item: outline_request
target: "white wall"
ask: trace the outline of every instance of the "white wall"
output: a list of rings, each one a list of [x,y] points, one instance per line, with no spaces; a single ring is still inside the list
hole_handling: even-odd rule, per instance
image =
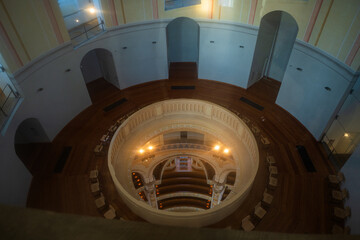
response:
[[[167,40],[168,62],[198,62],[199,58],[199,26],[194,20],[187,18],[182,17],[176,19],[169,23],[166,29],[167,36]]]
[[[4,204],[21,206],[25,206],[27,200],[27,196],[28,190],[30,186],[32,177],[26,168],[16,155],[13,141],[16,129],[9,129],[5,136],[0,135],[0,191],[0,203]]]
[[[47,137],[46,133],[38,120],[34,118],[30,118],[25,120],[18,126],[15,136],[14,143],[17,144],[40,143],[49,142],[49,138]]]
[[[21,122],[28,118],[38,118],[50,140],[54,138],[69,121],[91,104],[90,98],[80,68],[80,63],[85,54],[94,49],[101,48],[109,50],[113,56],[119,85],[122,89],[155,80],[164,79],[168,77],[166,37],[166,26],[169,20],[160,20],[141,23],[131,24],[111,29],[94,39],[75,49],[69,43],[52,50],[14,74],[24,99],[12,120],[5,135],[0,137],[0,202],[21,205],[25,205],[27,193],[31,179],[30,175],[16,155],[14,149],[14,138],[16,129]],[[297,42],[291,55],[289,64],[276,102],[295,117],[318,139],[334,112],[354,76],[354,72],[349,68],[326,54],[309,45]],[[198,20],[200,27],[200,51],[199,78],[219,81],[246,88],[248,81],[257,33],[256,28],[248,26],[226,22],[203,20]],[[329,86],[333,91],[325,91],[324,86]],[[296,67],[301,67],[304,71],[297,71]],[[41,92],[36,91],[40,88],[44,88]]]
[[[333,118],[340,101],[349,88],[354,79],[354,72],[347,66],[308,44],[297,41],[294,46],[289,62],[276,102],[280,106],[286,110],[301,122],[311,133],[319,141],[323,132],[331,119]],[[330,87],[332,91],[326,91],[324,87]]]
[[[221,24],[217,22],[213,23],[209,21],[200,21],[200,54],[198,76],[201,79],[208,79],[227,83],[244,88],[246,88],[250,72],[252,58],[255,45],[257,32],[252,28],[237,24]],[[243,49],[239,47],[243,45]],[[215,41],[212,44],[211,41]]]
[[[296,38],[298,32],[298,28],[294,19],[288,14],[281,12],[281,19],[278,31],[277,32],[276,41],[274,47],[273,52],[271,56],[269,69],[268,72],[268,77],[277,80],[281,82],[287,68],[288,63]]]
[[[72,46],[63,46],[59,51],[55,50],[45,57],[39,59],[28,65],[14,75],[18,85],[24,99],[15,114],[9,125],[5,134],[0,136],[0,203],[25,206],[26,202],[27,194],[31,181],[31,176],[15,153],[14,144],[16,130],[22,121],[28,118],[37,118],[40,122],[51,141],[63,127],[80,112],[91,104],[91,102],[79,67],[81,59],[72,48]],[[40,92],[36,91],[40,88],[44,89]],[[65,69],[72,69],[67,73]]]
[[[98,59],[99,65],[100,68],[104,78],[106,80],[115,86],[119,88],[120,88],[118,80],[115,66],[112,54],[110,53],[112,52],[105,51],[102,49],[98,49],[100,50],[96,50],[96,54]]]
[[[64,18],[64,21],[67,29],[71,29],[76,27],[89,21],[97,17],[97,13],[90,13],[87,9],[87,8],[94,7],[93,5],[89,3],[89,0],[82,0],[70,1],[62,0],[59,5],[63,16],[68,16]],[[75,21],[78,20],[78,22]]]
[[[80,67],[82,71],[83,76],[85,83],[89,83],[103,76],[99,63],[98,58],[96,52],[96,50],[92,51],[91,51],[82,59]]]
[[[260,28],[256,42],[256,46],[253,52],[254,56],[252,61],[251,74],[250,79],[247,85],[248,88],[259,80],[265,75],[267,74],[267,67],[269,64],[270,58],[275,45],[277,34],[281,19],[281,12],[276,12],[272,13],[266,15],[261,21]]]
[[[161,23],[155,23],[153,27],[147,25],[133,28],[132,29],[124,28],[120,28],[113,32],[109,32],[108,38],[103,41],[98,41],[88,45],[89,46],[105,46],[112,52],[117,73],[120,88],[123,89],[139,84],[151,81],[168,78],[168,76],[166,42],[165,24]]]
[[[351,226],[351,234],[360,234],[360,204],[359,206],[360,198],[360,176],[359,172],[360,166],[360,145],[358,145],[357,148],[351,157],[347,161],[341,170],[344,174],[346,180],[342,187],[348,188],[349,192],[349,199],[345,202],[345,206],[350,206],[351,210],[351,217],[347,220],[346,225]]]
[[[337,119],[332,123],[330,129],[326,132],[327,140],[332,141],[332,146],[335,146],[336,153],[341,154],[345,154],[350,153],[354,150],[356,146],[360,141],[360,92],[360,77],[357,82],[353,88],[354,92],[350,95],[347,98],[340,110]],[[343,136],[346,132],[349,136]]]

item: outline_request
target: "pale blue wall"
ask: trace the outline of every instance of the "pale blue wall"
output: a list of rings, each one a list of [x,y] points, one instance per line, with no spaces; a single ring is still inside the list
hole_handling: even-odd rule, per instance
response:
[[[278,81],[282,81],[296,38],[298,31],[298,27],[296,22],[292,16],[282,11],[274,11],[265,15],[261,20],[254,56],[252,63],[251,76],[248,83],[248,87],[255,83],[264,76],[267,76]]]
[[[351,217],[347,220],[346,225],[351,226],[351,234],[360,234],[360,203],[359,205],[360,199],[360,145],[358,145],[357,148],[351,157],[347,161],[341,170],[344,173],[346,180],[343,186],[349,190],[349,199],[345,202],[345,206],[351,206]]]
[[[279,26],[281,19],[281,12],[279,11],[269,13],[263,17],[261,21],[255,48],[253,60],[252,59],[251,75],[247,87],[249,87],[255,83],[259,80],[266,74],[267,70],[268,63],[270,59],[271,52],[274,47]]]
[[[288,63],[291,54],[296,38],[298,31],[298,27],[296,22],[293,17],[288,14],[284,12],[281,12],[281,19],[280,24],[276,38],[276,42],[271,56],[269,69],[268,72],[268,77],[277,80],[281,82],[283,79]]]
[[[182,17],[176,19],[169,23],[166,29],[167,37],[168,62],[198,62],[199,58],[199,34],[200,29],[198,24],[194,20],[187,18]]]
[[[167,21],[161,20],[120,27],[107,32],[90,41],[76,49],[70,45],[53,51],[23,68],[15,76],[25,98],[10,124],[5,136],[0,136],[0,202],[10,204],[25,205],[28,189],[30,185],[31,176],[16,155],[14,149],[14,137],[17,126],[25,119],[33,117],[39,119],[47,135],[51,141],[70,120],[91,104],[90,100],[80,68],[80,63],[85,54],[94,49],[101,48],[109,50],[113,56],[119,83],[122,89],[139,84],[161,79],[166,79],[168,75],[166,32]],[[349,86],[354,76],[354,72],[346,66],[328,55],[309,45],[299,42],[295,43],[278,97],[277,103],[296,118],[318,139],[331,118]],[[251,67],[251,63],[255,47],[257,32],[256,27],[239,24],[226,23],[204,20],[199,20],[201,37],[199,72],[199,78],[214,80],[246,88]],[[325,85],[331,87],[331,92],[324,90]],[[43,92],[36,92],[39,87],[44,88]],[[301,67],[303,71],[296,70]]]
[[[349,89],[354,77],[352,70],[347,66],[338,64],[337,60],[331,60],[331,57],[323,52],[317,51],[309,44],[297,42],[294,46],[276,101],[277,104],[286,110],[301,122],[317,140],[320,140],[329,122],[334,116],[336,110]],[[331,88],[331,91],[326,91],[325,87]]]
[[[244,88],[247,88],[248,79],[250,74],[251,62],[256,41],[257,33],[256,29],[239,26],[228,26],[227,28],[214,24],[210,26],[206,24],[201,24],[200,39],[200,56],[198,74],[198,78],[203,79],[214,80],[231,84]]]
[[[102,72],[101,71],[98,59],[96,54],[96,50],[92,50],[86,54],[82,60],[80,66],[85,83],[89,83],[103,76]]]
[[[97,48],[96,53],[101,71],[104,78],[106,80],[115,86],[119,88],[120,88],[118,80],[115,66],[112,54],[111,52],[103,49],[98,49]]]

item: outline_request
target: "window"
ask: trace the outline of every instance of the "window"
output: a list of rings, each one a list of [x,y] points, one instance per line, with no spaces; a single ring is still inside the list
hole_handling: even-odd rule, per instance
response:
[[[17,103],[20,98],[20,96],[16,89],[10,80],[4,69],[2,65],[0,63],[0,129],[3,129],[5,123],[9,120],[11,115],[14,110]]]
[[[228,7],[233,7],[234,3],[234,0],[219,0],[219,6]]]
[[[165,10],[171,10],[184,7],[188,7],[189,6],[201,4],[201,0],[165,0]]]
[[[101,15],[100,10],[95,6],[99,6],[98,0],[58,0],[58,3],[63,16],[66,27],[69,33],[70,37],[72,41],[75,46],[80,44],[95,36],[100,33],[104,31],[103,25],[103,21],[100,15]]]

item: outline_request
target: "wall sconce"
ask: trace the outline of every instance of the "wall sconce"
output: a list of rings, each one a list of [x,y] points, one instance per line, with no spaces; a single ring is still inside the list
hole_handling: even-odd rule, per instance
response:
[[[142,158],[142,162],[146,162],[146,163],[151,159],[155,157],[155,155],[150,153],[154,150],[154,146],[150,145],[149,146],[145,148],[147,149],[141,148],[137,152],[141,155],[147,154]]]
[[[94,14],[96,11],[97,10],[93,7],[88,8],[87,10],[89,13]]]
[[[213,155],[215,157],[220,159],[224,161],[226,161],[226,158],[224,156],[229,154],[230,153],[230,149],[229,148],[225,148],[221,151],[223,152],[220,152],[221,148],[221,146],[219,145],[215,145],[213,148],[213,150],[217,153]]]

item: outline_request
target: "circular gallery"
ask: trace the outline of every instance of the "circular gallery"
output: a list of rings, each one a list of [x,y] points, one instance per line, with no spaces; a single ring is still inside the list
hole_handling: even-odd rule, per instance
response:
[[[226,217],[239,207],[250,191],[259,167],[259,153],[256,139],[246,124],[234,113],[218,105],[206,101],[190,99],[174,99],[154,103],[137,111],[122,121],[112,139],[108,154],[108,164],[111,176],[115,184],[116,189],[125,203],[135,214],[152,223],[183,226],[204,226],[212,224]]]

